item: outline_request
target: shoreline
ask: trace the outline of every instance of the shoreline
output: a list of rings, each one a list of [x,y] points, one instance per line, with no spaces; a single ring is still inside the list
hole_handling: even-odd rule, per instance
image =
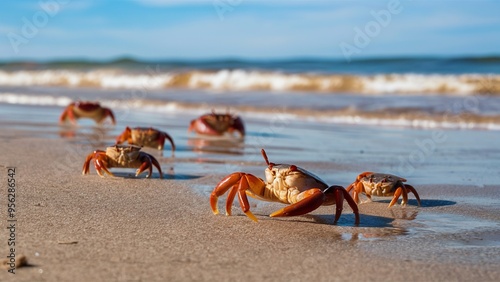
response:
[[[302,281],[312,279],[320,281],[343,280],[359,281],[374,280],[397,281],[496,281],[500,276],[499,208],[496,204],[500,198],[499,186],[487,185],[483,187],[430,184],[417,186],[424,206],[418,208],[410,195],[410,206],[387,209],[388,199],[377,199],[373,202],[360,205],[361,226],[353,226],[354,217],[347,204],[337,226],[333,226],[333,207],[322,207],[308,215],[289,218],[270,218],[266,216],[283,205],[252,201],[252,209],[260,221],[256,224],[242,214],[237,201],[233,204],[233,216],[213,215],[204,194],[224,176],[222,172],[210,173],[203,171],[205,163],[178,162],[166,157],[161,159],[162,168],[168,173],[170,166],[179,177],[161,179],[100,178],[91,167],[91,175],[82,176],[80,172],[83,161],[67,162],[61,149],[79,147],[78,142],[69,142],[65,139],[33,138],[22,134],[2,132],[0,136],[4,150],[1,166],[18,166],[19,227],[18,231],[19,255],[26,255],[30,266],[18,269],[16,276],[0,270],[0,281],[138,281],[191,280]],[[53,164],[60,162],[68,167],[58,172]],[[0,240],[6,241],[6,230],[0,232]],[[220,209],[226,197],[221,197],[219,204]],[[0,248],[2,254],[8,250]]]

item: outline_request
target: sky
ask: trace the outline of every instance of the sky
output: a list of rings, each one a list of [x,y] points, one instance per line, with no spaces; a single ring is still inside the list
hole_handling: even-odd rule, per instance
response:
[[[3,1],[0,13],[0,61],[25,60],[85,59],[104,60],[126,57],[141,59],[215,59],[228,58],[251,59],[281,59],[302,57],[351,59],[373,57],[432,56],[487,56],[500,55],[500,0],[370,0],[362,1],[344,0],[316,1],[294,0],[89,0],[23,0],[19,1]]]

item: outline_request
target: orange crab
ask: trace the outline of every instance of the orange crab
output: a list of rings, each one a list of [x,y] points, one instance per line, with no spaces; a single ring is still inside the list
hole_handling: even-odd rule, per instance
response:
[[[116,123],[115,118],[113,112],[109,108],[103,107],[97,102],[85,101],[78,101],[72,103],[65,108],[59,119],[59,122],[62,123],[68,119],[71,123],[76,124],[77,119],[82,118],[88,118],[92,119],[97,123],[102,123],[109,116],[114,126]]]
[[[355,225],[359,224],[359,214],[357,205],[346,190],[340,186],[328,186],[323,180],[311,173],[301,168],[294,165],[282,164],[276,164],[269,161],[263,148],[261,152],[268,166],[265,171],[265,181],[251,174],[240,172],[232,173],[221,180],[217,185],[211,194],[210,199],[211,208],[214,214],[219,214],[217,203],[220,196],[229,191],[226,203],[226,215],[231,215],[231,210],[232,202],[237,194],[242,211],[251,219],[257,222],[257,218],[251,212],[247,196],[266,201],[280,202],[289,205],[271,214],[270,217],[296,216],[308,213],[316,209],[322,205],[336,205],[336,210],[334,224],[338,221],[342,212],[344,199],[348,202],[355,215]]]
[[[171,145],[172,151],[172,155],[175,150],[175,145],[173,140],[170,135],[165,132],[156,129],[151,127],[147,128],[142,127],[138,127],[134,128],[126,127],[126,129],[118,136],[116,140],[116,144],[120,144],[126,142],[126,141],[130,144],[155,148],[159,150],[163,150],[164,146],[165,140],[168,139]]]
[[[401,177],[384,173],[364,172],[359,174],[356,180],[348,186],[347,191],[349,192],[353,189],[353,197],[355,202],[359,204],[359,194],[364,193],[371,202],[371,196],[393,197],[388,207],[392,207],[397,201],[401,195],[403,199],[400,205],[406,205],[408,200],[408,192],[412,192],[414,194],[419,206],[421,205],[419,194],[417,192],[414,187],[408,184],[404,184],[407,180]]]
[[[220,136],[226,133],[232,134],[235,131],[239,133],[241,137],[245,137],[245,129],[243,121],[240,117],[228,113],[226,114],[217,114],[214,112],[207,114],[205,114],[191,121],[188,131],[194,131],[199,134],[207,135]]]
[[[90,160],[93,160],[96,171],[101,177],[104,177],[103,171],[109,175],[114,176],[108,169],[114,167],[125,168],[137,168],[135,176],[140,175],[143,171],[149,170],[147,178],[151,177],[153,168],[153,164],[159,172],[161,178],[163,178],[161,167],[157,160],[151,155],[140,151],[141,147],[133,145],[115,145],[106,148],[106,151],[98,150],[91,153],[87,156],[83,166],[82,174],[84,175],[89,173]]]

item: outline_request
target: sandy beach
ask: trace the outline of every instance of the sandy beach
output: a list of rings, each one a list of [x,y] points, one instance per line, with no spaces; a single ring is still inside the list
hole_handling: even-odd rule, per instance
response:
[[[389,199],[377,198],[373,202],[360,205],[361,225],[354,227],[354,217],[347,204],[338,225],[333,225],[333,207],[321,207],[309,215],[290,218],[268,218],[268,214],[280,208],[281,204],[252,201],[252,210],[260,220],[256,224],[243,215],[236,200],[233,206],[233,216],[213,215],[209,206],[208,195],[216,184],[233,168],[246,171],[262,177],[265,163],[254,151],[258,144],[247,143],[242,150],[251,158],[226,153],[200,152],[191,144],[197,139],[187,134],[184,124],[187,120],[162,116],[152,119],[170,126],[178,148],[175,158],[170,157],[169,148],[165,149],[163,156],[154,150],[149,152],[158,158],[166,177],[160,180],[155,170],[152,179],[135,179],[129,170],[118,170],[117,177],[99,177],[92,166],[90,175],[80,175],[84,157],[91,147],[101,147],[112,142],[112,136],[124,126],[120,123],[99,142],[89,142],[89,134],[78,134],[92,127],[79,127],[74,138],[61,138],[59,128],[54,122],[45,124],[44,120],[55,120],[59,112],[53,109],[39,109],[42,123],[9,122],[13,127],[1,132],[2,155],[1,159],[2,181],[6,181],[7,167],[16,167],[17,191],[16,255],[26,255],[29,266],[16,269],[16,275],[0,270],[0,281],[329,281],[498,281],[500,277],[500,226],[499,185],[455,184],[457,179],[440,179],[435,175],[428,180],[438,184],[422,183],[416,173],[413,181],[422,199],[422,207],[417,207],[412,195],[408,207],[397,206],[387,209]],[[383,162],[364,163],[312,162],[317,154],[297,151],[298,164],[318,173],[328,181],[338,179],[336,184],[347,185],[350,178],[364,166],[384,166]],[[268,147],[268,153],[275,163],[281,157],[287,162],[293,160],[292,149]],[[2,257],[7,253],[8,229],[2,228],[0,235]],[[6,224],[6,188],[3,184],[1,221]],[[251,136],[263,124],[250,121],[248,127]],[[295,138],[298,133],[292,130],[286,137]],[[222,211],[225,197],[220,197],[219,206]],[[2,112],[10,112],[5,105]],[[330,177],[327,171],[334,171]]]

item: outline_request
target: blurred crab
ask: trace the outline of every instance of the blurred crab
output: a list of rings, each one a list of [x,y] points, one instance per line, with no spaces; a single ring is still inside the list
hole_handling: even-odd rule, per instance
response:
[[[245,129],[244,124],[241,118],[237,116],[228,113],[224,114],[216,114],[213,110],[212,113],[205,114],[191,121],[188,131],[194,131],[199,134],[219,136],[223,135],[226,133],[232,134],[235,131],[239,133],[241,137],[245,137]]]
[[[345,189],[349,192],[353,189],[353,197],[355,202],[359,204],[359,194],[364,193],[371,202],[371,196],[393,197],[388,207],[392,207],[397,201],[402,194],[402,200],[401,205],[406,205],[408,201],[408,192],[412,192],[414,194],[419,206],[421,205],[420,198],[414,187],[408,184],[402,184],[408,180],[401,177],[384,173],[364,172],[359,174],[356,180]]]
[[[112,118],[111,119],[114,126],[116,123],[115,118],[113,112],[108,108],[102,107],[98,102],[82,101],[78,101],[72,103],[65,108],[59,119],[59,122],[62,123],[68,119],[71,123],[76,124],[77,119],[82,118],[88,118],[93,119],[97,123],[101,123],[108,117]]]
[[[137,127],[133,128],[128,127],[116,138],[116,144],[120,144],[126,142],[130,144],[155,148],[159,150],[163,150],[164,146],[165,140],[168,139],[171,145],[172,151],[172,155],[175,150],[175,145],[173,140],[170,135],[165,132],[156,129],[151,127],[149,128]]]
[[[114,167],[125,168],[137,168],[135,176],[136,177],[146,170],[149,170],[147,178],[151,177],[153,168],[153,164],[157,169],[162,179],[163,177],[161,167],[157,160],[151,155],[140,151],[141,147],[133,145],[115,145],[106,148],[106,151],[98,150],[91,153],[87,156],[83,166],[82,174],[84,175],[89,173],[89,169],[90,161],[93,160],[96,171],[102,178],[104,176],[103,171],[109,175],[114,176],[108,169]]]
[[[257,218],[251,213],[247,195],[257,199],[268,201],[279,202],[290,205],[270,214],[270,217],[296,216],[308,213],[316,209],[322,205],[336,205],[336,210],[334,224],[338,221],[342,212],[344,199],[348,202],[355,215],[355,225],[359,224],[359,214],[357,205],[346,190],[340,186],[329,186],[317,176],[301,168],[294,165],[282,164],[276,164],[269,161],[263,148],[261,152],[268,166],[265,171],[265,181],[251,174],[240,172],[233,173],[227,176],[219,182],[211,194],[210,199],[211,208],[214,214],[218,214],[218,197],[229,191],[226,203],[226,215],[231,215],[231,210],[232,202],[237,194],[242,211],[251,219],[257,222]]]

